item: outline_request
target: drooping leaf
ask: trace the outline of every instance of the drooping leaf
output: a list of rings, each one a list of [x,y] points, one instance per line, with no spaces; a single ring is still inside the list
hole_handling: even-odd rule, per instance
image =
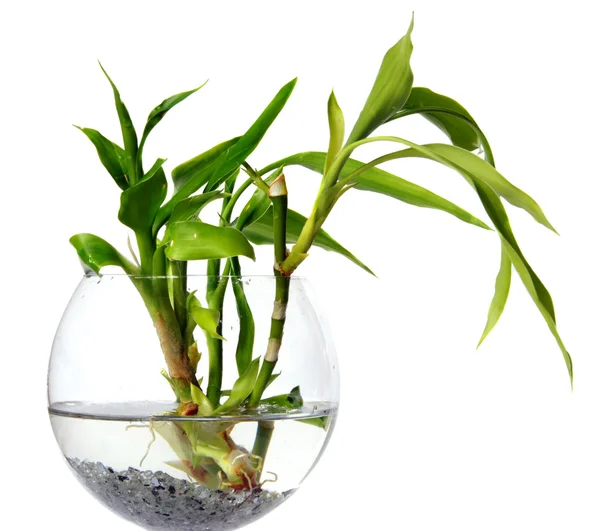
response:
[[[406,35],[399,40],[385,55],[371,91],[347,142],[349,144],[367,137],[376,129],[403,107],[410,94],[413,81],[413,75],[410,65],[410,60],[413,48],[411,37],[414,25],[414,19],[410,25]]]
[[[71,237],[69,241],[75,248],[80,259],[85,266],[99,275],[102,267],[113,265],[120,267],[128,274],[136,274],[137,268],[111,245],[103,239],[92,234],[82,233]]]
[[[196,323],[206,334],[215,339],[224,340],[226,339],[218,333],[217,329],[220,319],[220,312],[214,309],[204,308],[200,306],[194,306],[191,310],[191,315]]]
[[[434,209],[446,212],[465,222],[482,228],[490,229],[485,223],[455,204],[420,186],[375,167],[361,173],[356,179],[356,189],[378,193],[388,196],[414,206]],[[280,166],[300,165],[313,171],[320,173],[322,169],[327,154],[320,152],[307,152],[293,155],[269,165],[261,173]],[[353,159],[348,159],[341,173],[340,179],[344,179],[365,165],[364,163]]]
[[[266,405],[276,406],[290,410],[291,409],[296,409],[300,408],[304,405],[304,401],[301,394],[300,387],[296,386],[290,393],[286,394],[279,395],[261,400],[260,403]]]
[[[271,206],[260,219],[244,228],[242,232],[246,235],[251,242],[257,245],[273,245],[273,211]],[[345,248],[336,241],[324,230],[320,228],[313,243],[317,246],[325,250],[335,252],[345,257],[372,275],[375,275],[366,265]],[[286,243],[292,244],[296,242],[303,228],[306,221],[306,217],[288,208]]]
[[[443,132],[447,135],[454,145],[470,151],[477,149],[481,146],[480,139],[474,127],[465,120],[451,114],[438,112],[423,112],[422,116],[438,127]],[[400,114],[400,115],[405,111],[412,111],[428,107],[443,108],[462,115],[474,123],[476,122],[464,107],[454,100],[446,96],[434,92],[428,88],[420,87],[414,87]]]
[[[229,195],[218,190],[193,196],[192,196],[179,202],[175,207],[168,223],[174,223],[180,221],[186,221],[196,218],[204,207],[211,202],[219,199],[229,197]]]
[[[236,350],[236,361],[238,372],[240,376],[246,372],[251,361],[254,347],[255,329],[255,324],[252,312],[245,293],[238,258],[232,258],[233,270],[237,278],[231,278],[240,328]]]
[[[240,138],[231,148],[226,154],[221,165],[211,177],[206,187],[205,191],[210,191],[219,187],[229,175],[233,171],[241,165],[256,148],[274,121],[280,113],[287,102],[298,80],[294,79],[282,87],[273,99],[249,129]]]
[[[92,129],[75,126],[84,133],[95,146],[100,160],[103,165],[115,182],[122,190],[126,190],[129,186],[127,172],[127,159],[125,151],[119,146],[109,140],[96,130]]]
[[[487,336],[496,325],[502,314],[507,301],[510,289],[512,266],[510,258],[503,244],[501,247],[501,265],[496,279],[494,295],[489,310],[486,325],[477,347],[481,345]]]
[[[191,398],[192,402],[198,405],[198,415],[207,417],[212,415],[214,410],[211,403],[201,389],[193,384],[190,384]]]
[[[551,295],[527,261],[521,251],[514,235],[505,209],[499,196],[505,197],[512,203],[525,209],[538,221],[550,229],[554,230],[535,201],[508,182],[489,164],[470,152],[454,146],[436,144],[428,146],[421,146],[397,137],[384,137],[370,141],[391,141],[410,146],[410,148],[391,154],[395,158],[420,157],[435,161],[455,170],[473,186],[501,239],[504,248],[527,290],[547,324],[563,355],[572,383],[573,377],[572,360],[558,332]],[[473,158],[479,159],[479,163],[474,162]]]
[[[461,169],[475,176],[480,180],[490,186],[496,194],[515,206],[523,209],[527,212],[538,222],[554,232],[557,232],[546,217],[541,208],[535,200],[510,182],[491,165],[473,153],[451,145],[435,143],[421,146],[429,151],[441,156],[447,161],[451,162],[456,168]],[[431,158],[428,153],[414,149],[407,149],[395,158],[413,157]]]
[[[138,178],[136,165],[138,148],[137,137],[133,124],[128,111],[122,100],[119,92],[116,86],[102,65],[100,64],[101,69],[108,80],[113,90],[115,104],[121,128],[126,157],[126,167],[128,168],[129,184],[135,184]]]
[[[169,259],[182,261],[227,258],[235,256],[245,256],[254,260],[255,256],[254,249],[244,234],[232,227],[219,227],[207,224],[200,221],[183,221],[170,225],[169,230],[171,241],[167,249],[167,255]]]
[[[237,379],[232,388],[231,393],[226,402],[217,408],[214,413],[216,415],[231,411],[239,407],[248,397],[251,393],[256,382],[258,374],[260,361],[260,357],[256,357],[249,365],[245,373]]]
[[[335,158],[343,147],[345,132],[345,125],[344,116],[333,91],[332,90],[328,103],[328,117],[330,136],[329,144],[326,161],[323,171],[323,175],[325,175],[331,166]]]
[[[151,228],[154,220],[159,209],[167,194],[167,184],[166,179],[162,165],[166,159],[158,159],[154,165],[142,179],[134,185],[122,192],[121,197],[120,208],[118,216],[120,221],[125,225],[137,232],[141,232],[146,231]]]
[[[173,95],[162,102],[151,111],[148,117],[140,142],[138,158],[141,158],[142,151],[149,134],[156,125],[162,120],[169,110],[206,85],[206,82],[201,85],[191,90]]]

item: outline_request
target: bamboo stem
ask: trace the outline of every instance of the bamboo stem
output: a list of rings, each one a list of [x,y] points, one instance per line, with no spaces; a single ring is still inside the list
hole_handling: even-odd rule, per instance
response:
[[[182,334],[184,334],[187,326],[187,262],[183,261],[172,261],[172,270],[173,276],[172,280],[173,294],[173,304],[176,317]]]
[[[276,280],[276,288],[269,339],[267,349],[257,381],[250,398],[250,407],[257,407],[269,382],[277,362],[283,336],[289,297],[290,278],[281,271],[281,264],[285,261],[287,254],[286,242],[287,226],[287,212],[288,204],[287,189],[283,172],[270,186],[269,193],[273,206],[273,227],[275,260],[274,273]]]
[[[257,431],[253,448],[252,453],[255,456],[260,457],[262,465],[258,470],[256,476],[256,483],[260,482],[261,475],[264,469],[264,464],[271,441],[274,429],[274,421],[260,421],[257,426]]]

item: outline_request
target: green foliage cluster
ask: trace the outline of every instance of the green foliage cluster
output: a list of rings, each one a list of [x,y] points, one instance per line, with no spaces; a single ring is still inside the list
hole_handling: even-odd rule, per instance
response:
[[[526,259],[511,228],[504,201],[522,209],[543,226],[554,229],[535,200],[498,173],[490,145],[474,118],[457,101],[426,88],[413,86],[411,24],[407,33],[385,55],[373,86],[353,129],[346,135],[344,114],[332,92],[327,105],[330,140],[327,150],[295,153],[257,170],[251,166],[250,157],[291,96],[297,80],[285,84],[247,130],[237,137],[224,141],[173,169],[171,176],[173,193],[167,200],[168,184],[161,158],[145,169],[142,150],[150,133],[170,110],[202,87],[169,97],[151,111],[139,141],[125,104],[108,74],[122,131],[122,147],[95,130],[80,128],[96,148],[100,160],[121,191],[119,220],[134,232],[140,259],[129,260],[106,241],[92,234],[78,234],[70,240],[85,266],[98,274],[105,265],[121,266],[141,294],[157,330],[169,371],[164,373],[181,404],[179,411],[184,416],[211,416],[264,406],[297,407],[303,403],[299,388],[287,395],[263,399],[264,391],[277,376],[274,372],[283,338],[290,277],[307,257],[313,245],[341,254],[370,274],[372,270],[321,228],[334,207],[348,190],[376,192],[410,205],[443,211],[471,225],[495,232],[500,241],[501,257],[495,290],[481,342],[492,329],[504,311],[514,268],[558,343],[572,380],[572,361],[558,333],[552,297]],[[255,323],[240,277],[242,273],[239,257],[255,258],[254,245],[273,245],[275,260],[276,293],[266,356],[254,355]],[[490,221],[485,222],[450,201],[418,185],[379,168],[384,162],[403,158],[423,158],[441,164],[466,180],[478,197]],[[223,432],[210,434],[184,426],[178,431],[164,435],[189,444],[194,469],[204,463],[200,476],[204,477],[215,463],[231,482],[254,483],[256,462],[244,462],[243,478],[222,462],[232,448]],[[235,296],[240,323],[236,360],[239,374],[230,391],[223,390],[222,312],[224,295],[230,285]],[[321,184],[311,212],[305,216],[288,208],[284,169],[300,165],[321,175]],[[373,135],[381,126],[410,115],[421,115],[446,134],[450,142],[421,145],[400,137]],[[209,286],[203,298],[187,289],[187,261],[205,260]],[[196,330],[204,334],[209,356],[209,372],[205,388],[196,373],[199,357]],[[366,163],[354,158],[355,152],[368,143],[380,143],[394,150]],[[203,208],[211,202],[221,202],[219,218],[213,225],[199,219]],[[252,186],[255,193],[242,205],[241,196]],[[265,431],[259,432],[260,451],[265,453]]]

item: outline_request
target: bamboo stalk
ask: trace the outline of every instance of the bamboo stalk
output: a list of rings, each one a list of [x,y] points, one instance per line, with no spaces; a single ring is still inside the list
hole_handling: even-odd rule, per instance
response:
[[[274,429],[274,421],[260,421],[257,426],[257,431],[253,448],[252,453],[255,456],[260,457],[261,461],[257,469],[256,482],[260,483],[261,475],[264,469],[264,464],[271,441]]]
[[[282,272],[281,265],[285,260],[287,255],[286,241],[287,225],[288,194],[283,172],[269,187],[269,196],[273,205],[273,227],[275,260],[274,273],[276,280],[276,288],[268,346],[258,378],[250,399],[250,407],[256,408],[262,397],[277,363],[283,335],[289,298],[290,277]]]

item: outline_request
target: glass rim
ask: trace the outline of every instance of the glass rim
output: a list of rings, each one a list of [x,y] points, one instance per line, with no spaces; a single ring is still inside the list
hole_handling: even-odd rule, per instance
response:
[[[130,274],[122,272],[97,274],[92,272],[83,275],[83,279],[102,279],[106,277],[130,278],[142,280],[147,279],[168,279],[183,278],[179,275],[154,275]],[[211,275],[200,273],[185,274],[185,278],[213,278],[244,279],[267,279],[274,280],[281,277],[278,277],[273,274],[248,274],[236,275],[232,274],[222,275]],[[305,281],[309,280],[308,277],[296,274],[285,277],[290,280]]]

